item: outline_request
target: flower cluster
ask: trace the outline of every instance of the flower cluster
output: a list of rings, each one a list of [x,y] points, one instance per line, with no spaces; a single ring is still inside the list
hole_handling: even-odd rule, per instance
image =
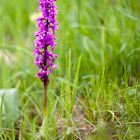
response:
[[[54,35],[56,30],[58,30],[58,23],[56,20],[57,12],[57,8],[55,5],[56,0],[40,0],[40,9],[42,13],[42,16],[37,19],[38,26],[39,30],[36,34],[35,32],[36,39],[35,40],[35,45],[34,54],[36,58],[34,63],[38,66],[40,70],[39,71],[36,75],[38,77],[44,82],[47,82],[49,78],[49,74],[55,69],[53,68],[57,68],[57,67],[54,63],[55,58],[57,58],[57,56],[58,55],[54,54],[54,51],[56,44],[55,42],[56,38]]]

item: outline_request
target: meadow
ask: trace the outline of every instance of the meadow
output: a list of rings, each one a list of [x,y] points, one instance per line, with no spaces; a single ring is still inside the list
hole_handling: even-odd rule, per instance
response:
[[[45,127],[41,128],[43,117],[42,113],[43,109],[42,82],[34,76],[38,69],[33,63],[35,58],[33,55],[34,43],[34,32],[38,30],[35,19],[38,17],[38,10],[39,0],[0,0],[0,94],[6,90],[9,94],[6,96],[6,92],[0,97],[0,139],[3,140],[90,140],[140,140],[140,0],[58,0],[57,5],[59,9],[59,13],[57,18],[59,22],[59,29],[56,34],[58,45],[55,52],[59,56],[56,61],[58,68],[51,74],[48,89],[48,114]],[[12,89],[14,94],[9,93]]]

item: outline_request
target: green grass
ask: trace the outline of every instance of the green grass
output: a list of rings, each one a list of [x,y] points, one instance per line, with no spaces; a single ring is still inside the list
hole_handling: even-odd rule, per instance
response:
[[[34,46],[33,45],[34,36],[33,34],[37,29],[34,18],[37,14],[38,0],[0,0],[0,89],[16,88],[18,91],[18,98],[19,106],[18,111],[20,115],[16,122],[11,127],[7,128],[2,124],[3,119],[0,111],[0,139],[9,140],[19,139],[20,140],[30,140],[41,139],[39,137],[42,133],[47,140],[75,140],[79,139],[92,140],[114,139],[119,140],[136,140],[140,139],[140,0],[64,0],[58,0],[57,4],[59,8],[59,14],[58,18],[60,26],[57,35],[57,40],[58,46],[55,51],[59,56],[56,62],[59,67],[51,76],[48,92],[48,118],[44,122],[43,128],[41,129],[43,104],[42,93],[42,84],[39,79],[35,78],[34,74],[38,71],[37,67],[33,64],[35,58],[32,54]],[[92,132],[86,133],[90,128]]]

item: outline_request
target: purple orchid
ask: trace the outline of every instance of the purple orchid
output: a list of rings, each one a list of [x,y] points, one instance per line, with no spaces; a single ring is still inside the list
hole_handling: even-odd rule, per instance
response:
[[[35,34],[36,37],[35,44],[34,54],[36,58],[34,63],[38,66],[40,70],[39,71],[36,75],[38,77],[45,83],[48,83],[49,81],[49,74],[57,67],[54,63],[55,58],[57,58],[57,56],[58,55],[54,54],[54,50],[56,45],[55,40],[56,42],[56,38],[54,35],[56,30],[58,30],[58,23],[56,20],[57,12],[57,8],[55,5],[56,0],[40,0],[40,7],[39,7],[42,13],[42,16],[39,18],[37,20],[39,31],[36,33]]]

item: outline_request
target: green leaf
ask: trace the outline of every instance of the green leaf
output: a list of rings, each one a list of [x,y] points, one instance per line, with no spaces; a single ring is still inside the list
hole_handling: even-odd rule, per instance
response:
[[[1,126],[4,127],[8,127],[8,128],[13,126],[19,115],[18,108],[17,92],[17,90],[15,89],[4,89],[6,90],[2,89],[4,90],[0,90],[0,109],[1,107],[0,114]]]

